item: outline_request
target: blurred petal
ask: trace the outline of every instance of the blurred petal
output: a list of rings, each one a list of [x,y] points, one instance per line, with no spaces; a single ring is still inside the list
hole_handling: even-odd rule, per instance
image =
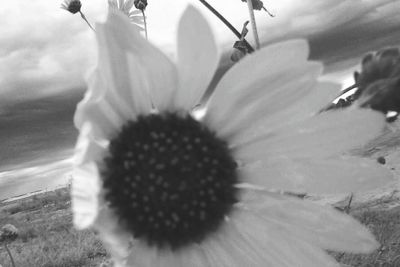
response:
[[[129,72],[129,70],[126,55],[126,51],[122,47],[124,43],[128,41],[127,38],[122,38],[118,39],[115,35],[117,24],[108,18],[107,23],[98,25],[96,29],[99,46],[99,61],[98,65],[99,73],[103,79],[106,90],[107,96],[111,98],[113,103],[115,104],[114,108],[118,111],[122,118],[128,119],[138,114],[131,101],[132,93],[129,76],[134,74]],[[128,27],[132,27],[132,25],[125,25],[121,28]],[[111,9],[109,14],[115,14]]]
[[[94,222],[94,226],[99,233],[101,239],[106,248],[111,254],[113,259],[117,264],[117,266],[125,266],[125,262],[129,252],[130,243],[132,238],[126,231],[118,222],[116,214],[102,203],[98,216]]]
[[[253,266],[276,266],[274,259],[264,258],[264,252],[261,254],[259,249],[252,245],[253,243],[246,239],[246,237],[241,235],[234,225],[231,219],[224,224],[222,228],[218,230],[218,233],[201,245],[204,250],[206,255],[210,262],[215,263],[220,267],[230,267]],[[253,225],[250,224],[245,227],[250,227]]]
[[[269,189],[280,189],[286,191],[314,193],[319,194],[324,193],[333,194],[365,191],[377,188],[391,181],[392,177],[391,172],[375,161],[359,158],[346,158],[312,159],[281,157],[277,157],[269,160],[260,161],[256,163],[243,166],[239,171],[243,177],[247,177],[248,181],[243,182],[251,183]]]
[[[368,253],[378,248],[379,245],[372,234],[362,225],[350,216],[340,212],[329,206],[321,206],[308,201],[272,193],[260,192],[250,199],[244,200],[245,206],[264,220],[264,224],[270,227],[269,232],[280,234],[286,234],[297,240],[303,241],[324,249],[338,251],[346,251],[354,253]],[[253,231],[262,235],[263,231]]]
[[[83,126],[80,131],[80,135],[79,135],[77,143],[75,147],[74,162],[77,166],[91,162],[99,160],[103,157],[106,152],[106,146],[98,141],[94,139],[90,138],[90,136],[93,130],[91,129],[93,128],[91,123],[87,122]]]
[[[213,76],[218,64],[219,58],[216,43],[211,30],[207,22],[199,12],[194,8],[189,6],[185,11],[180,21],[178,31],[178,69],[180,77],[180,90],[176,92],[176,105],[186,110],[188,110],[197,104],[207,88]]]
[[[74,169],[71,195],[72,209],[74,215],[73,219],[75,227],[79,229],[83,229],[87,228],[93,224],[98,215],[99,205],[98,197],[100,190],[100,184],[98,171],[97,166],[93,163],[88,163],[80,165]]]
[[[233,137],[232,142],[235,143],[235,135],[248,135],[246,130],[261,125],[260,121],[266,120],[295,105],[313,90],[317,78],[321,72],[321,68],[320,64],[314,63],[308,63],[295,66],[287,70],[284,75],[281,73],[273,77],[268,76],[266,79],[260,79],[252,84],[250,87],[237,93],[229,102],[233,104],[236,108],[235,110],[225,110],[224,118],[224,122],[220,121],[217,128],[219,136]],[[272,129],[276,125],[271,125]]]
[[[312,244],[308,244],[302,239],[297,239],[295,235],[290,235],[283,227],[279,229],[275,225],[270,223],[270,218],[265,219],[263,215],[264,210],[257,210],[251,211],[241,210],[236,219],[233,221],[239,234],[246,240],[247,246],[246,248],[258,254],[263,260],[251,266],[276,266],[289,267],[296,266],[319,267],[323,266],[330,267],[339,267],[338,263],[319,247]],[[296,213],[297,210],[285,210],[288,212]],[[292,218],[294,223],[298,219]],[[287,223],[286,220],[282,222]],[[304,210],[300,210],[300,213]],[[300,227],[295,228],[299,229]]]
[[[248,141],[278,130],[283,129],[288,126],[315,116],[320,109],[335,98],[340,89],[339,85],[332,83],[320,82],[315,84],[310,92],[302,97],[299,97],[298,101],[280,110],[276,110],[272,117],[270,114],[263,114],[264,116],[260,118],[257,124],[255,124],[251,127],[240,129],[239,132],[234,135],[231,141],[232,146],[240,145]]]
[[[90,123],[92,126],[90,134],[91,137],[99,139],[106,140],[114,136],[123,123],[122,119],[114,110],[107,101],[106,99],[102,99],[98,101],[87,103],[82,102],[78,104],[74,118],[74,122],[77,128],[81,129],[85,123]]]
[[[110,134],[120,127],[123,119],[118,112],[118,106],[115,101],[115,99],[110,94],[105,85],[105,81],[98,69],[92,72],[87,80],[88,88],[83,99],[78,104],[74,116],[74,123],[77,129],[81,129],[86,122],[91,121],[92,127],[91,134],[96,138],[108,138]]]
[[[265,159],[272,156],[282,155],[292,157],[311,157],[316,158],[339,154],[361,146],[379,135],[385,126],[385,122],[383,114],[367,109],[348,109],[321,113],[306,120],[284,128],[276,132],[268,132],[263,136],[259,136],[251,141],[234,146],[237,157],[242,160],[252,160]],[[269,129],[267,124],[264,131]]]
[[[113,55],[104,54],[101,58],[106,58],[107,61],[116,64],[105,70],[112,79],[113,88],[110,90],[117,90],[120,97],[121,103],[129,103],[131,108],[137,108],[134,104],[143,103],[150,107],[150,99],[141,99],[148,93],[150,94],[154,103],[159,110],[171,109],[173,94],[177,87],[177,74],[176,69],[172,62],[160,51],[154,47],[142,37],[135,26],[131,24],[126,17],[118,13],[110,12],[107,23],[101,26],[99,30],[104,32],[103,38],[107,40]]]
[[[128,257],[126,266],[130,266],[151,267],[159,267],[155,264],[157,264],[158,258],[159,257],[158,253],[158,249],[155,247],[149,247],[147,244],[140,241],[137,241],[134,245]]]
[[[146,267],[144,266],[155,267],[184,267],[188,266],[195,267],[201,267],[212,266],[207,262],[206,257],[200,246],[198,244],[194,244],[182,249],[176,250],[171,250],[169,247],[161,248],[150,247],[145,244],[138,242],[134,247],[129,257],[128,266],[139,266]]]
[[[277,44],[266,47],[244,58],[238,63],[233,66],[223,77],[217,86],[208,104],[207,121],[214,126],[220,126],[226,123],[227,113],[230,119],[239,114],[242,107],[236,104],[245,95],[250,96],[249,91],[255,92],[256,96],[252,97],[252,100],[261,95],[272,95],[280,89],[278,87],[288,79],[289,83],[294,81],[290,76],[292,69],[298,70],[307,65],[306,60],[308,53],[308,48],[307,43],[303,40],[296,40]],[[248,102],[246,104],[252,104]]]
[[[132,9],[134,4],[134,0],[125,0],[122,6],[124,10],[128,11],[128,12]]]

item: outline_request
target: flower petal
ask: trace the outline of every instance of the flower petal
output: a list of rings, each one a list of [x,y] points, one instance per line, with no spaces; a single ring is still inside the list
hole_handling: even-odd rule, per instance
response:
[[[78,104],[74,118],[75,125],[78,129],[82,129],[84,124],[90,124],[92,125],[90,133],[91,137],[96,139],[107,140],[114,136],[120,128],[123,123],[122,119],[119,115],[115,113],[114,108],[113,109],[104,97],[102,99],[85,103],[81,102]]]
[[[292,78],[290,74],[296,74],[303,68],[307,66],[306,58],[308,54],[308,46],[304,40],[294,40],[269,46],[243,58],[240,62],[234,65],[223,77],[217,86],[208,103],[208,111],[206,117],[212,125],[219,127],[227,122],[226,117],[228,113],[231,119],[240,114],[242,106],[237,105],[241,103],[243,96],[246,96],[246,100],[255,100],[261,95],[268,99],[268,96],[278,92],[281,85],[293,83],[295,86],[298,76]],[[250,105],[253,103],[245,103]]]
[[[263,161],[243,166],[239,170],[243,178],[249,181],[242,181],[253,184],[269,189],[280,189],[286,191],[314,193],[320,194],[323,193],[339,193],[360,192],[374,189],[388,183],[392,179],[392,175],[389,170],[376,162],[368,159],[347,157],[346,158],[311,159],[282,157]]]
[[[132,9],[134,4],[134,0],[125,0],[122,6],[124,11],[125,9],[128,12]]]
[[[183,14],[179,23],[178,32],[178,70],[180,77],[180,89],[176,92],[175,101],[176,105],[186,110],[188,110],[197,104],[207,88],[213,76],[218,64],[219,58],[215,40],[211,30],[207,22],[200,13],[200,12],[190,5]]]
[[[122,8],[124,4],[125,0],[118,0],[118,7]]]
[[[340,86],[336,84],[324,82],[320,82],[311,87],[308,94],[305,90],[298,90],[304,92],[304,95],[298,97],[296,102],[288,104],[288,99],[272,99],[277,103],[282,103],[283,109],[277,109],[272,112],[266,110],[258,114],[254,114],[246,120],[249,122],[237,126],[235,133],[230,139],[231,144],[233,144],[233,147],[247,142],[258,137],[267,135],[267,134],[281,129],[295,123],[308,119],[313,116],[324,106],[336,96],[340,88]]]
[[[269,220],[263,219],[262,214],[258,215],[259,212],[263,212],[263,210],[253,210],[251,206],[248,210],[242,209],[233,221],[238,232],[246,240],[248,245],[247,249],[251,250],[255,253],[259,254],[265,260],[254,266],[277,266],[288,267],[297,266],[318,267],[322,266],[339,267],[340,265],[324,251],[319,247],[314,244],[303,242],[308,239],[298,239],[296,235],[290,235],[290,232],[286,232],[284,228],[277,228],[275,224],[271,224]],[[301,213],[303,210],[296,210],[295,212]],[[292,222],[297,222],[294,218]]]
[[[377,248],[379,245],[371,233],[362,225],[349,215],[340,212],[329,206],[322,206],[306,200],[302,200],[277,194],[264,192],[259,191],[245,197],[244,204],[249,210],[264,220],[264,225],[268,225],[273,233],[277,233],[289,236],[321,248],[329,250],[356,253],[368,253]],[[261,233],[261,231],[255,231]]]
[[[132,239],[129,233],[124,230],[118,222],[116,214],[103,203],[101,203],[98,216],[94,224],[95,229],[98,230],[100,237],[103,242],[103,244],[110,253],[117,266],[125,266],[126,259],[128,256],[130,244]],[[99,197],[102,201],[103,196]]]
[[[97,25],[96,30],[99,47],[99,56],[98,69],[105,85],[107,97],[111,99],[113,106],[125,120],[129,119],[138,114],[136,108],[131,101],[132,97],[132,86],[130,83],[130,76],[135,74],[130,72],[128,65],[127,52],[124,46],[129,40],[127,30],[131,28],[135,31],[132,25],[121,25],[117,24],[116,20],[111,18],[117,17],[114,10],[109,10],[109,15],[106,23]],[[117,32],[126,34],[126,38],[121,38]],[[117,27],[121,27],[121,29],[116,30]],[[142,102],[144,102],[148,99],[143,99]]]
[[[187,247],[176,250],[172,250],[168,247],[162,248],[150,247],[140,242],[134,246],[128,260],[128,266],[169,267],[184,267],[188,266],[195,267],[200,267],[211,266],[207,261],[206,257],[200,246],[197,244],[193,244]]]
[[[87,228],[93,224],[98,215],[99,204],[98,197],[100,190],[100,184],[97,167],[94,163],[86,163],[78,166],[74,168],[72,185],[71,196],[72,210],[74,215],[73,220],[75,227],[79,229],[83,229]]]
[[[254,266],[277,266],[273,259],[264,259],[263,254],[258,250],[252,246],[252,242],[248,242],[243,236],[242,237],[229,219],[212,237],[199,245],[201,245],[209,261],[214,264],[210,266],[229,267]],[[250,228],[250,225],[245,226]]]
[[[77,166],[88,163],[97,161],[97,160],[101,159],[106,151],[107,147],[105,144],[103,144],[96,140],[91,138],[90,135],[93,131],[92,128],[93,128],[91,123],[87,122],[83,126],[80,131],[80,135],[79,135],[77,143],[75,147],[74,160],[74,164]]]
[[[281,73],[274,77],[269,76],[260,79],[252,84],[251,88],[240,91],[230,101],[237,107],[235,111],[226,109],[224,114],[225,118],[224,123],[219,120],[218,133],[221,136],[235,137],[238,134],[246,135],[245,130],[250,128],[259,127],[262,121],[271,118],[275,115],[286,110],[300,102],[313,90],[316,83],[316,79],[320,74],[322,69],[320,64],[316,63],[308,63],[291,67],[286,71],[285,76]],[[267,125],[272,128],[276,125]]]
[[[100,37],[100,42],[103,42],[111,48],[105,49],[104,54],[100,54],[100,58],[106,58],[112,65],[107,69],[104,72],[109,74],[113,86],[112,90],[118,90],[121,103],[127,103],[133,105],[139,103],[146,103],[146,99],[138,99],[132,103],[132,99],[145,95],[150,93],[154,103],[159,110],[171,109],[173,94],[177,87],[177,73],[174,64],[160,51],[144,39],[139,33],[137,27],[130,23],[126,16],[110,10],[107,23],[99,27]]]
[[[88,89],[85,94],[84,99],[78,103],[74,116],[74,123],[76,128],[81,130],[84,124],[90,122],[93,126],[91,132],[93,137],[101,139],[108,139],[110,134],[121,126],[123,119],[118,113],[118,109],[114,99],[108,95],[109,93],[106,88],[105,82],[98,69],[91,73],[88,79]]]
[[[149,267],[153,267],[157,260],[158,255],[157,254],[157,249],[153,247],[149,247],[144,243],[140,241],[137,241],[132,247],[128,257],[127,258],[127,262],[126,267],[131,266]]]
[[[345,152],[363,145],[379,135],[382,131],[385,125],[385,120],[383,114],[367,109],[346,109],[346,110],[326,112],[297,123],[283,128],[275,132],[271,131],[263,136],[258,136],[251,141],[234,146],[238,158],[245,161],[264,159],[278,156],[301,157],[310,157],[314,158],[325,157]]]

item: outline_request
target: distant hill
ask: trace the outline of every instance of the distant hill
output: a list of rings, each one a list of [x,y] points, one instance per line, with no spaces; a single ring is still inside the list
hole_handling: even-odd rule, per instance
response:
[[[73,116],[77,103],[83,98],[84,89],[73,89],[64,91],[58,94],[30,100],[17,101],[12,103],[2,104],[0,115],[0,171],[7,169],[7,166],[15,166],[22,162],[37,161],[44,157],[49,158],[53,155],[58,154],[58,151],[67,149],[73,147],[76,141],[77,133],[73,125]]]

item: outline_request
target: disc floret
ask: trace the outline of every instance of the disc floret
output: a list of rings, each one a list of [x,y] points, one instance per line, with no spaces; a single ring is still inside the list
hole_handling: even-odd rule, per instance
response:
[[[151,245],[155,245],[159,247],[169,246],[173,248],[178,248],[190,243],[202,241],[209,233],[218,228],[237,200],[236,196],[237,192],[234,186],[237,182],[236,165],[228,148],[227,143],[217,137],[213,132],[190,116],[183,117],[175,113],[153,114],[139,117],[134,121],[127,122],[117,136],[110,141],[109,156],[105,158],[106,167],[103,172],[104,184],[107,189],[106,198],[117,212],[126,228],[132,233],[134,237],[144,239]]]

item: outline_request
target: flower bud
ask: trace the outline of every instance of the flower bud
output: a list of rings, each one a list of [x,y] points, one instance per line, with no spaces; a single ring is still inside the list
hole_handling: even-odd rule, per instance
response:
[[[134,6],[138,9],[142,11],[145,10],[145,9],[147,6],[148,5],[147,0],[135,0],[134,2]]]
[[[73,14],[80,12],[82,4],[81,4],[80,0],[67,0],[61,5],[61,9],[62,8],[68,11]]]

